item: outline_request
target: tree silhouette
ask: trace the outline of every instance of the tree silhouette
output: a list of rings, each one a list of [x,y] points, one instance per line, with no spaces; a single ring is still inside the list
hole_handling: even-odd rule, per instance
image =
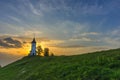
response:
[[[54,52],[53,54],[52,52],[50,56],[54,56]]]
[[[49,56],[49,48],[44,48],[44,56]]]
[[[39,47],[38,45],[37,50],[38,55],[42,55],[41,54],[43,51],[42,47],[40,45]]]

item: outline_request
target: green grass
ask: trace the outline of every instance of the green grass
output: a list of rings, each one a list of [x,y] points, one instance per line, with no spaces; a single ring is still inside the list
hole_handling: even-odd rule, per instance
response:
[[[114,50],[104,51],[87,54],[70,56],[63,56],[45,57],[41,57],[37,56],[31,57],[25,57],[20,60],[17,61],[4,67],[0,69],[0,80],[120,80],[120,49],[116,49]]]

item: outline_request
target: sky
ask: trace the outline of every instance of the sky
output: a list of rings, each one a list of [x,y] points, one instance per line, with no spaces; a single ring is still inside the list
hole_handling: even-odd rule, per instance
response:
[[[48,47],[50,50],[50,52],[55,54],[56,55],[73,55],[87,53],[104,50],[111,49],[120,48],[120,14],[119,16],[120,10],[120,0],[0,0],[0,65],[4,66],[5,65],[10,63],[24,56],[28,55],[29,52],[31,48],[31,42],[35,34],[36,39],[37,43],[37,46],[41,44],[42,48]]]

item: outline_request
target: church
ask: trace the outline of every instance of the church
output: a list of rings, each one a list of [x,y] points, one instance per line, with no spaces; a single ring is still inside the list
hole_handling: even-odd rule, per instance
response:
[[[36,48],[36,41],[34,36],[32,43],[31,41],[31,48],[29,56],[33,56],[37,55]]]

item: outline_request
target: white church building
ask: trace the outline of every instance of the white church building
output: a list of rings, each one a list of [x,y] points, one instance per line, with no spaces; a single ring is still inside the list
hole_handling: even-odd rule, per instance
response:
[[[36,48],[36,41],[34,36],[32,43],[31,41],[31,50],[29,55],[32,56],[33,56],[37,55]]]

